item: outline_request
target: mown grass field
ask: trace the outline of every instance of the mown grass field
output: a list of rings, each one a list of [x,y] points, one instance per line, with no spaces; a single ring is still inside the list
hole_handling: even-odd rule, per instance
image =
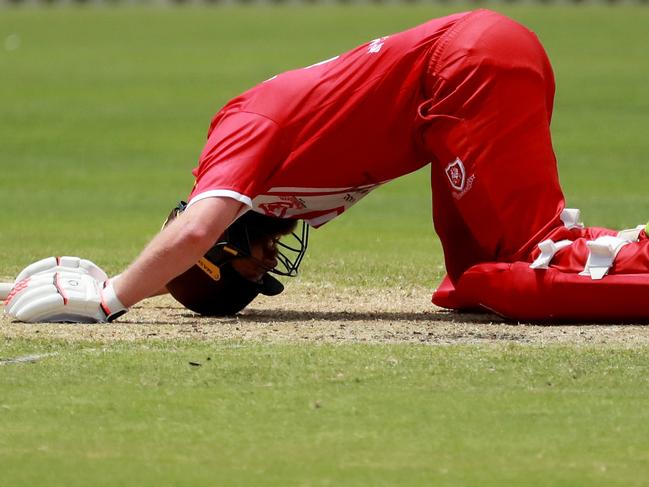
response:
[[[0,391],[0,477],[5,485],[585,485],[644,485],[647,472],[647,379],[649,354],[644,350],[502,347],[438,347],[403,345],[312,346],[217,343],[71,344],[27,341],[4,345],[4,353],[22,354],[39,349],[53,355],[34,365],[15,365],[2,367]]]
[[[153,485],[641,485],[648,476],[647,350],[634,344],[587,347],[491,344],[438,347],[397,344],[337,345],[272,344],[252,342],[71,342],[30,338],[0,341],[0,358],[52,353],[37,362],[0,364],[0,485]],[[83,8],[3,9],[0,18],[0,277],[13,277],[26,263],[55,253],[89,257],[111,272],[119,272],[158,229],[169,208],[192,188],[191,174],[212,115],[230,97],[277,72],[325,59],[365,41],[468,6],[407,5],[211,8]],[[649,97],[646,92],[649,9],[629,6],[494,6],[537,31],[555,66],[558,88],[553,130],[568,205],[581,208],[587,223],[627,228],[648,219]],[[442,274],[442,257],[431,227],[428,174],[425,170],[379,189],[346,215],[312,234],[311,248],[298,283],[326,283],[374,294],[393,286],[433,286]]]

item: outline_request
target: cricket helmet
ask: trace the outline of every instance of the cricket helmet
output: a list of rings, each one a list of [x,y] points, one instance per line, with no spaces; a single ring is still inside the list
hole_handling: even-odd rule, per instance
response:
[[[308,225],[302,221],[299,229],[298,221],[267,216],[252,211],[248,211],[231,224],[210,250],[192,267],[172,280],[167,285],[167,289],[175,299],[189,309],[203,315],[214,316],[223,316],[232,315],[243,309],[260,294],[271,296],[279,295],[284,289],[283,284],[272,275],[295,276],[306,251],[308,239]],[[273,240],[277,249],[277,266],[267,270],[259,281],[250,281],[237,272],[232,265],[234,260],[244,258],[256,260],[251,254],[252,245],[262,241]],[[186,208],[186,202],[180,202],[172,211],[165,222],[165,226]]]

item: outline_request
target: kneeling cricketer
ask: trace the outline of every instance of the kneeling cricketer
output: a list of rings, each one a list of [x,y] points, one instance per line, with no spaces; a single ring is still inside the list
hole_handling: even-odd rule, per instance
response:
[[[196,181],[186,204],[177,208],[165,227],[122,274],[110,279],[92,263],[78,258],[45,259],[25,268],[13,286],[4,310],[16,319],[26,321],[111,321],[141,300],[167,290],[187,307],[201,314],[221,316],[238,312],[259,294],[277,295],[284,287],[272,274],[295,275],[306,249],[309,227],[318,227],[335,218],[374,189],[394,179],[430,164],[434,226],[443,246],[447,275],[433,295],[433,303],[449,309],[484,309],[518,320],[643,320],[649,318],[649,308],[643,303],[649,286],[649,241],[644,226],[621,231],[582,225],[579,210],[566,209],[549,132],[555,88],[552,67],[538,38],[529,29],[493,11],[479,10],[434,19],[403,32],[379,37],[338,56],[272,77],[230,101],[214,116],[194,176]]]

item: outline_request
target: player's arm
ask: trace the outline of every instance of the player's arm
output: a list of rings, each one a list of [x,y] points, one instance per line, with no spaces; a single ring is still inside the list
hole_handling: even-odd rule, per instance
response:
[[[140,255],[114,283],[115,292],[123,305],[129,307],[138,302],[157,293],[171,280],[194,265],[213,245],[218,238],[234,220],[241,210],[242,203],[228,197],[211,197],[200,200],[191,205],[152,240]]]
[[[257,194],[260,186],[264,185],[283,157],[277,123],[261,115],[235,111],[218,123],[218,127],[213,129],[200,159],[199,166],[194,172],[197,182],[193,192],[194,196],[232,186],[235,181],[238,192],[226,190],[227,195],[218,194],[196,201],[165,229],[155,237],[136,260],[119,277],[106,281],[98,280],[86,272],[79,273],[58,265],[56,260],[49,272],[41,273],[38,278],[12,287],[14,293],[4,312],[17,319],[26,322],[44,321],[97,322],[115,319],[127,308],[146,298],[160,293],[170,281],[190,268],[211,248],[223,232],[252,201],[246,195]]]

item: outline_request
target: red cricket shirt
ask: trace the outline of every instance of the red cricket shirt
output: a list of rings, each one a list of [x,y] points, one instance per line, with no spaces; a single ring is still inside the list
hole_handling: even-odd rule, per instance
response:
[[[208,141],[200,156],[199,165],[193,172],[197,182],[190,196],[190,204],[207,197],[222,196],[232,197],[259,212],[280,217],[305,219],[315,227],[323,224],[341,213],[379,185],[420,168],[428,163],[418,129],[422,122],[417,109],[425,99],[424,90],[430,55],[440,37],[465,14],[457,14],[432,21],[400,33],[376,39],[346,53],[304,68],[286,72],[261,83],[232,100],[214,117],[209,130]]]

